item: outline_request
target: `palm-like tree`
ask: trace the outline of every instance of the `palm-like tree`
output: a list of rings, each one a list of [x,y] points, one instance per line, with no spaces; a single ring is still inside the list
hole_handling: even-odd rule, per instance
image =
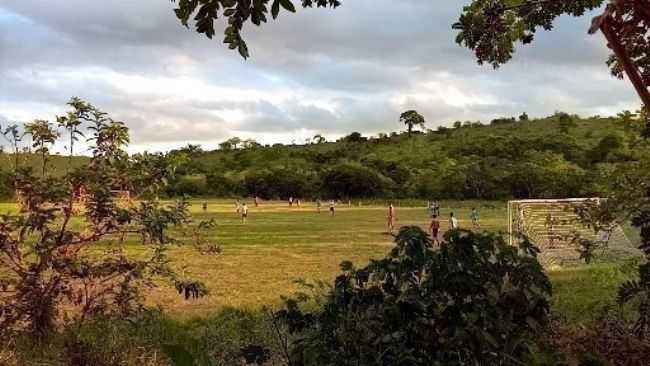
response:
[[[14,124],[6,127],[4,131],[0,131],[4,137],[11,145],[14,151],[14,174],[16,175],[18,170],[19,160],[19,146],[23,136],[20,132],[18,124]]]
[[[400,122],[406,124],[408,129],[408,134],[410,137],[414,126],[419,126],[424,129],[425,120],[424,117],[414,110],[410,110],[401,114],[400,118]]]
[[[59,137],[59,133],[53,129],[51,124],[46,120],[36,120],[33,122],[25,125],[25,133],[31,136],[32,140],[32,147],[36,148],[36,152],[40,153],[42,158],[42,176],[44,177],[46,173],[47,157],[49,150],[49,146],[55,143],[57,138]]]
[[[80,127],[84,121],[89,121],[92,110],[92,107],[86,102],[77,97],[73,97],[67,104],[73,108],[73,111],[68,112],[66,116],[57,117],[57,122],[59,126],[65,128],[68,132],[70,140],[68,170],[71,169],[74,150],[74,143],[79,140],[79,137],[85,137],[83,133],[80,129]]]

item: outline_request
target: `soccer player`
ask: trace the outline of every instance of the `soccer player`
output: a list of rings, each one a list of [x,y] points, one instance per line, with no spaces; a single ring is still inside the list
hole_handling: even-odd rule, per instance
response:
[[[449,229],[451,230],[460,228],[459,227],[459,226],[457,218],[455,217],[453,212],[450,212],[449,225]]]
[[[334,200],[330,200],[329,205],[329,207],[330,215],[333,216],[335,215],[335,208],[336,202],[335,204]]]
[[[391,235],[392,234],[394,230],[395,214],[395,210],[393,205],[392,202],[389,206],[388,211],[388,219],[387,217],[388,223],[388,231]]]
[[[289,206],[292,207],[293,207],[293,202],[294,200],[292,196],[291,197],[290,196],[288,200],[289,202]]]
[[[260,197],[256,196],[255,195],[254,200],[255,207],[259,207],[259,198]]]
[[[440,216],[439,215],[439,206],[436,200],[432,200],[430,203],[430,208],[432,215]]]
[[[317,199],[316,204],[317,208],[317,212],[320,214],[321,213],[321,209],[322,203],[320,199]]]
[[[439,245],[440,243],[438,236],[439,235],[440,223],[437,215],[433,214],[430,226],[430,230],[432,237],[433,242]]]
[[[248,215],[248,207],[246,203],[243,203],[241,207],[241,215],[242,223],[246,223]]]
[[[479,224],[480,216],[478,211],[474,206],[471,211],[470,216],[474,228],[480,229],[480,222]]]

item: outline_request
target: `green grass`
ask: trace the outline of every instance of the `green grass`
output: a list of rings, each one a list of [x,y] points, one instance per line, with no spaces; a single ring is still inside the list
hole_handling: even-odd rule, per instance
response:
[[[248,223],[243,224],[235,211],[234,201],[208,200],[208,211],[203,213],[200,201],[194,201],[191,210],[196,219],[216,219],[217,227],[209,236],[209,240],[222,245],[223,253],[219,255],[201,255],[191,246],[175,248],[170,253],[174,267],[188,277],[205,282],[210,291],[209,295],[198,300],[184,301],[169,285],[162,285],[146,294],[149,305],[160,305],[171,315],[181,320],[214,313],[226,307],[232,307],[255,310],[263,306],[279,303],[280,296],[290,294],[297,289],[294,281],[298,279],[332,281],[339,272],[339,264],[347,259],[362,267],[369,259],[383,257],[392,248],[392,237],[386,233],[386,208],[375,202],[371,206],[367,202],[359,206],[357,202],[337,206],[336,215],[332,218],[325,207],[318,214],[313,203],[305,202],[301,208],[289,208],[285,202],[265,202],[257,209],[250,204]],[[625,263],[610,261],[587,266],[558,269],[548,272],[554,286],[553,308],[571,321],[587,321],[596,316],[599,308],[613,302],[618,285],[632,274],[624,269]],[[453,210],[459,219],[461,227],[470,227],[469,212],[472,207],[480,207],[483,228],[492,231],[506,231],[505,202],[442,202],[442,227],[446,230],[448,213]],[[425,228],[428,224],[425,202],[406,201],[396,203],[398,225],[419,225]],[[142,252],[135,239],[127,247],[131,254]],[[15,211],[16,205],[2,202],[0,212]]]

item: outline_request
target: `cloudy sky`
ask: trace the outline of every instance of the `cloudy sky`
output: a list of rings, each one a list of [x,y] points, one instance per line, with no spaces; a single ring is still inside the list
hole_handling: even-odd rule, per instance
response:
[[[170,0],[0,0],[0,126],[9,121],[27,121],[37,118],[53,120],[65,110],[65,102],[72,96],[80,96],[127,123],[132,130],[133,151],[168,149],[196,142],[210,148],[232,136],[254,138],[263,143],[302,141],[318,132],[332,139],[355,130],[368,135],[399,129],[398,114],[407,109],[418,109],[427,119],[429,128],[451,124],[456,120],[485,120],[527,112],[532,116],[543,116],[559,110],[586,115],[610,115],[624,109],[637,109],[639,102],[628,82],[611,78],[604,63],[608,53],[601,35],[589,36],[585,33],[592,17],[560,19],[554,32],[540,33],[534,46],[519,49],[514,61],[495,72],[488,66],[478,66],[469,50],[456,46],[451,26],[468,0],[346,0],[338,10],[302,9],[296,14],[282,13],[278,21],[258,29],[249,25],[245,33],[253,57],[246,61],[216,41],[211,41],[183,28],[176,20]]]

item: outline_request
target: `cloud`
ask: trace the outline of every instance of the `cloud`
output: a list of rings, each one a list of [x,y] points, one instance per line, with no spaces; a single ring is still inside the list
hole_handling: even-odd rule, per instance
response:
[[[249,26],[245,32],[253,57],[246,62],[217,41],[211,41],[183,28],[175,18],[170,1],[153,0],[97,2],[70,0],[53,5],[46,0],[25,0],[0,3],[0,114],[13,121],[26,121],[36,118],[52,118],[65,110],[65,102],[72,96],[81,96],[130,125],[135,150],[157,150],[180,146],[190,142],[213,146],[232,135],[253,138],[265,143],[300,141],[321,132],[332,138],[356,131],[368,134],[399,129],[398,115],[405,109],[418,109],[426,118],[431,129],[458,120],[484,120],[526,112],[535,117],[561,110],[587,115],[615,113],[622,109],[635,109],[639,103],[629,83],[611,78],[604,63],[608,52],[601,35],[587,36],[590,15],[576,19],[562,16],[553,32],[538,32],[535,44],[519,48],[513,61],[495,72],[488,66],[477,65],[471,52],[456,45],[451,27],[466,1],[454,0],[435,4],[419,0],[359,0],[347,2],[337,10],[303,9],[296,14],[282,13],[279,20],[261,28]]]

